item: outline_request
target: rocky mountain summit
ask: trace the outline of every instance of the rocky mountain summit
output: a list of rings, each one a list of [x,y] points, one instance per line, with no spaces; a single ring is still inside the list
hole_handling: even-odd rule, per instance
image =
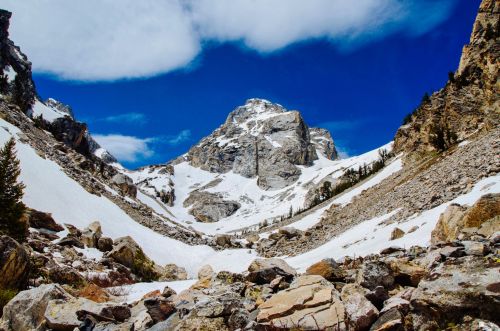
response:
[[[333,141],[328,131],[321,129],[313,129],[313,140],[311,136],[311,132],[298,111],[288,111],[281,106],[262,99],[250,99],[242,106],[230,113],[225,123],[210,135],[191,148],[185,157],[192,165],[211,172],[222,173],[230,171],[248,178],[258,177],[258,186],[266,190],[274,190],[283,188],[292,184],[299,178],[301,172],[297,165],[309,166],[317,157],[316,151],[321,152],[327,159],[335,159],[337,155]]]

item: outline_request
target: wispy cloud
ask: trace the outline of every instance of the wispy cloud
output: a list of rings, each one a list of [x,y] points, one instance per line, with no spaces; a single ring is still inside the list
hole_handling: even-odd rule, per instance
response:
[[[337,151],[340,158],[343,159],[348,158],[356,154],[354,152],[351,148],[348,147],[348,142],[344,140],[340,139],[336,139],[335,142],[335,147]]]
[[[145,124],[147,121],[147,116],[141,113],[130,112],[132,113],[127,113],[116,115],[108,116],[97,120],[101,121],[113,123],[124,123]]]
[[[154,152],[150,144],[155,140],[151,138],[140,138],[132,136],[128,136],[119,134],[109,134],[107,135],[97,134],[92,136],[99,144],[113,155],[120,161],[131,162],[136,162],[140,160],[148,159],[154,155]]]
[[[166,143],[167,143],[172,146],[176,146],[180,144],[191,140],[191,131],[187,129],[180,131],[177,135],[169,136],[166,137]]]
[[[94,139],[120,161],[133,163],[146,160],[160,156],[158,151],[164,146],[176,147],[184,143],[191,141],[191,130],[185,129],[174,135],[161,136],[142,138],[133,136],[118,134],[97,134],[93,135]]]
[[[450,16],[457,0],[280,0],[153,0],[145,1],[129,0],[113,1],[91,0],[80,1],[54,0],[49,1],[29,0],[2,0],[2,7],[14,12],[11,27],[11,36],[30,57],[36,72],[53,74],[63,79],[92,81],[147,77],[186,67],[198,56],[207,40],[222,43],[240,43],[249,48],[264,53],[275,52],[295,43],[320,39],[326,40],[341,48],[349,48],[349,45],[367,43],[398,32],[411,36],[420,35],[431,30]]]

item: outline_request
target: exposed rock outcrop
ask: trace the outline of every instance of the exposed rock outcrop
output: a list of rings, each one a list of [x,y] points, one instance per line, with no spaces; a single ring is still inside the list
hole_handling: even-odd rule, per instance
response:
[[[500,215],[500,194],[489,194],[483,196],[470,208],[454,204],[450,205],[441,215],[435,228],[432,233],[431,240],[432,243],[451,241],[477,233],[487,238],[500,229],[500,226],[495,218]]]
[[[405,151],[409,157],[417,157],[428,152],[445,150],[458,141],[464,140],[479,129],[490,130],[497,128],[500,122],[500,106],[498,84],[500,49],[499,45],[500,37],[500,3],[495,0],[484,0],[481,4],[474,26],[469,45],[464,47],[458,70],[453,74],[445,87],[428,98],[424,98],[421,104],[412,115],[408,123],[399,128],[394,139],[394,148],[395,152]]]

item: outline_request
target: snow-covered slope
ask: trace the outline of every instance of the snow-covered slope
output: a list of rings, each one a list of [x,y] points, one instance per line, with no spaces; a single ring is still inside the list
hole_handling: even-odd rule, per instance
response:
[[[496,175],[484,179],[475,184],[473,188],[469,193],[459,196],[455,199],[396,223],[389,224],[384,222],[397,213],[397,209],[386,214],[363,222],[355,226],[321,246],[303,254],[285,259],[288,263],[302,272],[313,263],[325,258],[339,259],[345,256],[355,257],[377,253],[385,248],[393,246],[407,248],[416,245],[421,246],[430,244],[431,232],[435,227],[439,217],[450,204],[454,203],[471,206],[482,196],[489,193],[500,193],[500,175]],[[391,233],[396,226],[406,232],[404,237],[390,241]],[[414,227],[414,231],[409,231]]]
[[[310,166],[300,166],[301,174],[297,182],[282,189],[270,191],[260,188],[257,183],[258,179],[245,177],[232,171],[222,174],[209,172],[193,166],[186,161],[173,165],[173,171],[167,171],[161,167],[152,168],[148,167],[127,173],[148,197],[140,200],[156,210],[161,205],[160,212],[178,222],[189,225],[197,230],[208,234],[227,233],[234,232],[244,228],[254,227],[265,220],[269,221],[288,215],[291,207],[295,212],[300,208],[304,208],[306,197],[309,191],[323,181],[327,180],[333,182],[349,168],[356,169],[360,166],[374,162],[379,158],[379,149],[391,150],[392,142],[362,155],[340,160],[331,160],[318,153],[318,159]],[[203,223],[196,221],[195,217],[189,213],[189,207],[184,207],[183,202],[193,190],[200,190],[221,195],[226,200],[236,201],[242,205],[234,214],[215,223]],[[345,204],[353,197],[397,171],[401,169],[401,162],[398,158],[374,177],[348,194],[342,196],[333,202]],[[169,191],[175,190],[175,201],[172,207],[165,204],[154,193],[163,191]]]
[[[192,276],[201,266],[208,263],[218,270],[227,270],[242,271],[255,255],[247,250],[236,250],[217,252],[207,246],[190,246],[181,242],[163,236],[139,224],[132,219],[121,209],[105,197],[90,194],[76,182],[67,176],[57,164],[41,157],[29,146],[19,140],[19,129],[0,118],[0,144],[2,145],[13,136],[17,142],[17,155],[20,160],[22,170],[20,179],[26,186],[25,195],[23,200],[29,207],[52,213],[53,217],[60,223],[67,223],[82,228],[97,220],[101,223],[104,233],[113,238],[124,236],[132,236],[152,259],[161,265],[172,263],[185,267]]]

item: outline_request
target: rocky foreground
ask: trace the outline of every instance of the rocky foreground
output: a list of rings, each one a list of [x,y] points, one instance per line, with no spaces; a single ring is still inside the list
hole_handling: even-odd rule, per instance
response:
[[[47,214],[31,210],[29,218],[31,232],[25,246],[6,236],[0,237],[0,280],[2,288],[15,288],[27,283],[30,289],[20,292],[4,307],[0,325],[1,331],[34,330],[166,330],[436,330],[448,328],[455,330],[498,330],[500,302],[500,194],[488,194],[471,207],[452,205],[442,214],[432,236],[433,245],[427,248],[415,246],[410,248],[390,247],[377,254],[359,258],[327,259],[312,264],[304,274],[299,274],[282,259],[257,259],[241,274],[223,271],[216,273],[208,264],[199,270],[197,282],[188,289],[178,293],[167,286],[163,291],[155,291],[132,303],[125,303],[127,285],[142,281],[187,279],[186,271],[174,265],[160,266],[154,264],[130,237],[120,238],[114,241],[104,236],[97,221],[82,230],[71,227],[68,233]],[[88,251],[101,252],[94,260],[88,257]],[[67,234],[60,239],[57,233]]]

